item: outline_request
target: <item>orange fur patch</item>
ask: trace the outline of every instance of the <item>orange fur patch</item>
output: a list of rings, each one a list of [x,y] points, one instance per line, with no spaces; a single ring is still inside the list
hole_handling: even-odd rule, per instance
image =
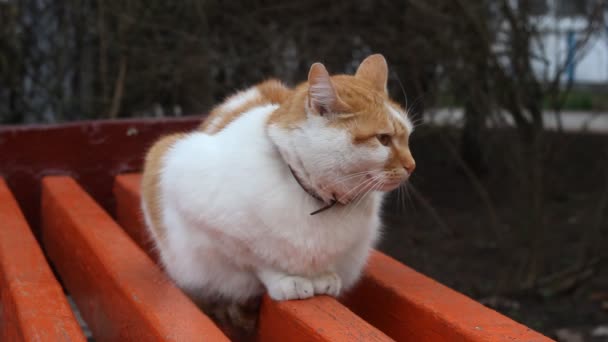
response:
[[[284,85],[278,80],[271,79],[263,82],[253,87],[235,94],[231,96],[222,103],[214,108],[206,119],[198,129],[209,134],[214,134],[222,130],[241,115],[251,109],[260,106],[268,104],[281,104],[288,99],[292,91]],[[245,101],[235,108],[225,109],[227,104],[238,99],[251,89],[257,89],[259,95]]]
[[[142,194],[152,225],[148,228],[153,229],[160,243],[164,243],[166,233],[166,229],[162,224],[160,202],[160,191],[159,186],[160,174],[162,167],[162,160],[166,153],[178,140],[183,138],[186,134],[179,133],[163,137],[159,140],[151,147],[146,155],[143,175],[142,178]]]

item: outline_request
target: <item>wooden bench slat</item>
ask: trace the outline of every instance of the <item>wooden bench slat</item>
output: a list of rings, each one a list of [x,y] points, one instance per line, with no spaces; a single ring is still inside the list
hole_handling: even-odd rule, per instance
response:
[[[421,274],[378,251],[374,251],[371,256],[362,281],[341,301],[363,318],[397,340],[427,341],[432,340],[453,341],[552,341],[552,340],[447,287]]]
[[[308,300],[275,302],[265,295],[262,304],[258,329],[258,341],[270,342],[297,341],[305,342],[312,341],[342,341],[346,342],[355,341],[393,341],[393,340],[339,303],[333,298],[326,296],[318,296]]]
[[[145,227],[143,221],[143,216],[140,205],[140,194],[141,174],[125,174],[116,176],[113,188],[113,192],[116,202],[116,206],[115,210],[116,216],[116,220],[125,231],[137,244],[141,248],[148,253],[151,258],[159,265],[159,256],[154,248],[154,244]]]
[[[180,291],[172,283],[145,253],[138,247],[97,203],[70,177],[45,177],[42,182],[42,228],[43,240],[48,254],[98,341],[136,341],[159,340],[190,341],[228,341],[227,337]]]
[[[0,341],[87,341],[72,311],[60,285],[54,276],[16,201],[4,180],[0,177],[0,335]]]
[[[392,341],[387,336],[353,313],[334,299],[326,296],[322,296],[303,301],[294,301],[276,302],[265,296],[261,309],[257,337],[259,341],[350,341],[358,340],[365,341]],[[152,251],[150,242],[144,227],[140,209],[140,186],[141,176],[137,174],[127,174],[117,176],[114,188],[117,206],[116,210],[117,220],[129,234],[139,245],[144,247],[148,252]]]

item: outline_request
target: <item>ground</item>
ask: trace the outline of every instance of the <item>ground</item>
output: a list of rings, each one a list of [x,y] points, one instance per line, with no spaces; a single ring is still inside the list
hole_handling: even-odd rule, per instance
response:
[[[601,135],[563,134],[551,133],[545,137],[547,143],[543,155],[544,183],[544,232],[536,250],[546,257],[540,278],[571,268],[579,259],[584,246],[588,246],[590,241],[599,247],[588,260],[602,257],[585,272],[578,272],[559,281],[547,281],[543,291],[533,290],[523,291],[509,281],[515,279],[516,270],[525,253],[524,245],[537,231],[524,230],[527,214],[521,178],[516,175],[522,168],[512,159],[514,132],[492,132],[488,137],[490,173],[479,182],[488,190],[491,202],[483,201],[453,153],[457,148],[457,133],[451,130],[426,128],[418,131],[411,142],[418,167],[411,181],[417,191],[409,191],[409,196],[393,193],[385,206],[386,233],[379,248],[417,270],[496,309],[506,315],[551,337],[566,341],[564,333],[582,334],[585,341],[608,341],[608,337],[590,337],[592,330],[602,325],[608,325],[608,264],[606,242],[608,238],[608,213],[598,215],[600,199],[606,188],[608,165],[608,137]],[[496,211],[500,224],[494,229],[489,218],[488,202]],[[587,234],[599,225],[602,236]],[[559,286],[572,280],[573,286]],[[558,289],[555,294],[545,292]],[[582,280],[575,280],[578,275]]]

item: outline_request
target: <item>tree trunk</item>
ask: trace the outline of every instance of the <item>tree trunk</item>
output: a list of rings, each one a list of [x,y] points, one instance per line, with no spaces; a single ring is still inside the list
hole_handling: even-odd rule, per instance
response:
[[[483,147],[483,134],[485,130],[485,118],[488,113],[483,113],[478,104],[474,104],[468,99],[464,109],[464,125],[461,137],[461,157],[467,164],[477,177],[483,177],[489,173],[486,154]]]

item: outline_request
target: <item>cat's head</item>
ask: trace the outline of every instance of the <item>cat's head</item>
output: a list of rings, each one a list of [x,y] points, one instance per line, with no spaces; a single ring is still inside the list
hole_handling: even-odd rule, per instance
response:
[[[387,91],[388,68],[385,58],[379,54],[368,56],[361,64],[355,75],[339,75],[331,76],[322,64],[316,63],[311,66],[308,77],[308,81],[297,87],[292,97],[275,112],[269,121],[269,133],[285,160],[305,183],[326,200],[334,197],[344,204],[373,190],[388,191],[393,190],[408,179],[416,166],[409,147],[409,139],[413,126],[404,109],[389,98]]]

